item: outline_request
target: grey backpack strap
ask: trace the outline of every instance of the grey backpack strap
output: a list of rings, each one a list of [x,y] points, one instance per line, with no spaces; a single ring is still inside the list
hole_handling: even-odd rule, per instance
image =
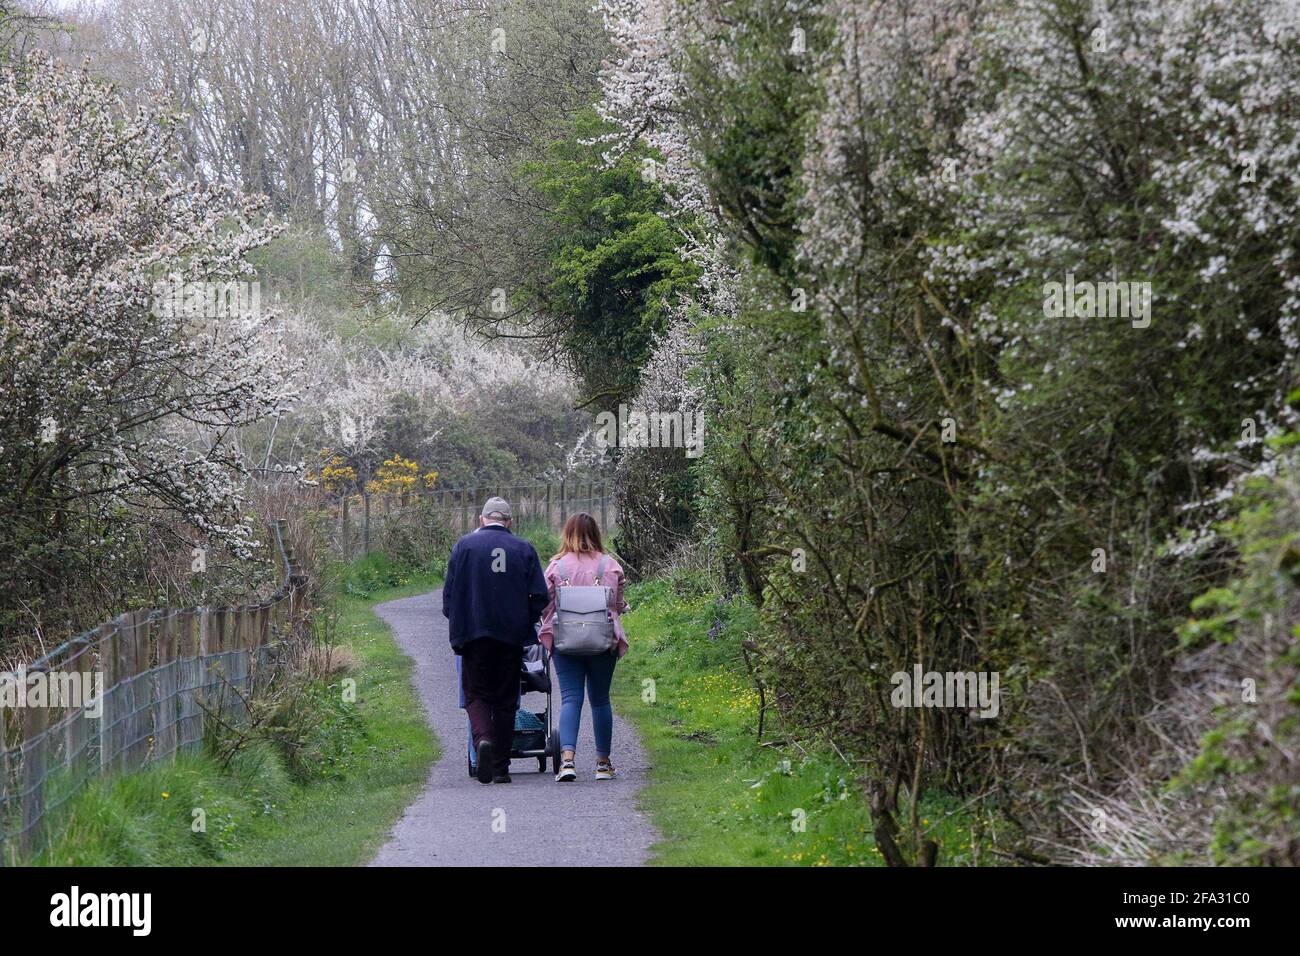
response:
[[[569,555],[567,554],[557,562],[557,571],[559,572],[562,585],[566,586],[571,583],[571,575],[565,571],[565,562]]]
[[[610,562],[610,557],[606,554],[602,553],[597,565],[595,577],[595,583],[601,586],[604,573],[608,567]]]

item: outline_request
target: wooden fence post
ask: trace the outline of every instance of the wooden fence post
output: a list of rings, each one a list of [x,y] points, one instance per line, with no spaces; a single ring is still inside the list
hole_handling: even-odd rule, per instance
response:
[[[196,658],[202,658],[207,656],[212,639],[211,635],[212,627],[212,610],[206,607],[202,607],[198,609],[198,626],[194,648]]]
[[[371,494],[367,491],[363,490],[362,494],[363,510],[363,547],[362,554],[363,558],[369,555],[371,542]]]
[[[141,651],[141,673],[147,675],[143,691],[142,710],[140,721],[144,740],[141,745],[141,764],[151,763],[156,756],[158,744],[159,710],[157,703],[159,696],[158,684],[160,677],[158,667],[158,655],[164,624],[170,612],[164,609],[148,611],[145,629],[142,634],[143,643]]]
[[[567,519],[566,507],[566,487],[567,483],[566,478],[562,478],[560,484],[560,499],[559,503],[560,507],[560,525],[562,528]]]
[[[9,731],[8,724],[9,709],[0,709],[0,868],[7,864],[7,839],[9,835],[6,822],[11,818],[9,804],[9,790],[10,766],[7,740]]]
[[[185,749],[202,740],[201,725],[201,711],[198,704],[199,687],[204,670],[202,660],[204,643],[206,638],[208,610],[202,607],[185,611],[178,643],[180,707],[178,747]]]
[[[250,653],[250,667],[251,675],[249,685],[250,694],[258,694],[264,686],[264,666],[267,662],[268,654],[267,650],[271,639],[271,621],[274,608],[272,604],[264,602],[256,607],[256,628],[254,641]]]
[[[234,610],[235,623],[234,637],[229,658],[227,678],[232,688],[232,707],[242,708],[239,692],[247,693],[250,671],[250,649],[252,642],[255,622],[252,606],[242,605]],[[236,713],[231,716],[238,719],[246,717],[247,713]]]
[[[123,689],[119,686],[122,672],[121,647],[123,639],[123,627],[129,615],[121,615],[110,623],[101,640],[100,657],[104,672],[106,689],[100,731],[100,757],[101,773],[111,772],[118,758],[123,731]]]
[[[551,484],[548,480],[546,484],[545,495],[545,523],[548,528],[553,526],[553,520],[551,498]]]
[[[350,495],[344,494],[341,501],[341,546],[340,550],[344,561],[349,561],[351,556],[351,548],[349,514],[349,507]]]
[[[94,680],[94,673],[91,667],[92,647],[89,635],[71,639],[63,667],[69,681],[79,683],[81,687],[81,699],[74,701],[64,701],[63,718],[64,733],[63,762],[71,781],[78,782],[88,775],[88,748],[90,737],[86,705],[92,701],[97,690]],[[83,678],[89,676],[89,683]]]
[[[600,502],[601,525],[602,533],[608,533],[607,504],[608,506],[608,483],[605,479],[602,483],[602,490]]]
[[[47,707],[27,707],[22,709],[21,719],[22,733],[21,756],[22,760],[21,807],[22,826],[20,847],[24,855],[30,855],[41,847],[45,807],[46,750],[45,732],[47,727],[49,712]]]
[[[213,661],[219,655],[223,638],[222,632],[224,616],[224,611],[217,609],[205,609],[201,639],[201,665],[196,693],[196,702],[200,705],[198,711],[200,715],[198,741],[203,739],[203,728],[206,722],[206,708],[214,707],[211,692]]]
[[[165,612],[158,631],[157,651],[158,669],[154,683],[154,723],[155,753],[165,759],[174,756],[176,746],[177,696],[177,648],[178,638],[176,613]]]
[[[138,683],[135,679],[139,672],[138,663],[138,648],[139,612],[126,614],[119,638],[119,681],[126,681],[120,696],[122,707],[119,724],[122,730],[118,744],[118,758],[115,762],[115,770],[133,770],[132,758],[138,733]]]
[[[295,564],[293,573],[290,578],[290,601],[291,623],[287,633],[288,637],[292,638],[297,636],[305,621],[305,609],[307,594],[307,576],[301,573],[301,569]]]

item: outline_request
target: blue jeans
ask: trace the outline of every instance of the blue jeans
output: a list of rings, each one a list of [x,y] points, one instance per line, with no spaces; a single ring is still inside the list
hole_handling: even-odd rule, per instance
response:
[[[560,686],[562,704],[559,725],[561,749],[576,752],[585,685],[587,697],[590,703],[597,757],[609,757],[612,743],[613,717],[609,693],[617,657],[613,652],[592,656],[571,656],[556,652],[553,659]]]

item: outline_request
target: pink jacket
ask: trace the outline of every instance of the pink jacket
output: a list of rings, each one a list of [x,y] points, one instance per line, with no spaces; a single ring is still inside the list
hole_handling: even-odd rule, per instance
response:
[[[568,553],[561,559],[552,559],[544,573],[550,596],[550,600],[543,613],[539,638],[549,652],[553,646],[554,616],[557,590],[564,579],[558,567],[562,561],[570,576],[568,583],[575,586],[590,586],[595,584],[596,568],[602,555],[596,554],[578,554]],[[627,652],[628,644],[621,622],[621,613],[629,609],[623,598],[624,570],[612,556],[608,556],[607,566],[601,583],[609,588],[609,607],[618,641],[617,657],[622,658]]]

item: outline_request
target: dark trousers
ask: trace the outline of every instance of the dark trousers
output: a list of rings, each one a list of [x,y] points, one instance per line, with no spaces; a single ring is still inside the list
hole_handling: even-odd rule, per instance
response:
[[[462,648],[462,680],[467,714],[475,750],[484,738],[493,743],[495,761],[494,774],[508,773],[514,730],[515,716],[519,699],[523,648],[486,637],[467,642]]]

